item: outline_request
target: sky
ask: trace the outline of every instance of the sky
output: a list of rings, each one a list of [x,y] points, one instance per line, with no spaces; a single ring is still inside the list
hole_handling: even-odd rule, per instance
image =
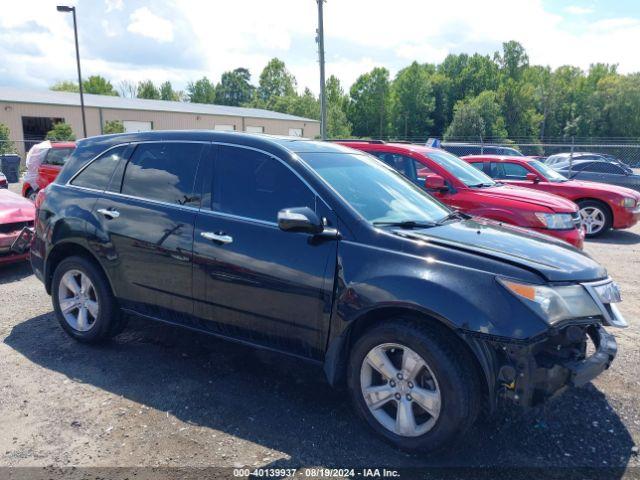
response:
[[[636,0],[481,0],[325,0],[325,43],[327,76],[336,75],[347,90],[359,75],[377,66],[385,66],[393,74],[413,61],[439,63],[450,53],[472,53],[493,54],[507,40],[517,40],[526,48],[531,63],[555,66],[570,64],[586,69],[592,62],[615,63],[621,73],[640,71],[640,2]],[[139,81],[150,79],[158,84],[169,79],[176,89],[184,89],[189,82],[205,76],[217,83],[222,72],[239,67],[249,68],[254,84],[269,58],[280,57],[296,77],[300,92],[307,86],[316,93],[320,90],[315,33],[317,26],[317,3],[312,0],[69,0],[77,9],[83,77],[101,75],[111,80],[116,87],[121,80]],[[0,16],[0,85],[46,90],[54,82],[77,78],[71,14],[57,13],[55,6],[65,0],[4,0]]]

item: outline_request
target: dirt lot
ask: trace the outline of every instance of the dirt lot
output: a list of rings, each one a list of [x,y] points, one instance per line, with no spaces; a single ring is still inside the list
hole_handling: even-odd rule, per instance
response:
[[[619,342],[619,355],[611,369],[589,386],[570,392],[541,408],[525,412],[506,412],[480,423],[453,451],[431,456],[402,454],[376,439],[353,416],[345,392],[330,389],[319,370],[299,362],[165,326],[135,320],[127,331],[107,345],[96,347],[78,344],[68,338],[55,321],[49,298],[26,264],[0,270],[0,466],[68,467],[151,466],[297,467],[302,466],[360,467],[467,466],[596,467],[608,478],[638,475],[640,463],[635,445],[640,444],[640,326],[636,320],[640,305],[640,225],[631,230],[611,233],[602,240],[587,243],[586,251],[604,264],[623,289],[624,302],[621,309],[631,323],[628,329],[615,331]]]

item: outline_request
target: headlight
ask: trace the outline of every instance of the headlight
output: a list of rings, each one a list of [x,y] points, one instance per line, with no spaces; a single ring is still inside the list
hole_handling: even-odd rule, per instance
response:
[[[623,198],[623,199],[621,203],[624,208],[634,208],[636,205],[636,200],[633,198],[627,197]]]
[[[551,287],[543,285],[524,284],[502,279],[497,279],[501,284],[545,320],[549,325],[567,319],[598,316],[602,314],[595,302],[583,286],[578,285]]]
[[[573,222],[572,215],[567,213],[559,214],[553,214],[536,212],[535,214],[538,219],[544,224],[546,228],[551,229],[571,229],[575,227]]]

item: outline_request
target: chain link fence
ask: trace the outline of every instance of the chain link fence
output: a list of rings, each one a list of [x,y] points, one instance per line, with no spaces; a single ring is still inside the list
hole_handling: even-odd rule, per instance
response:
[[[577,153],[593,153],[610,155],[622,161],[633,168],[640,168],[640,138],[577,138],[572,139],[560,138],[550,138],[543,141],[533,141],[529,138],[513,139],[480,139],[476,137],[457,137],[459,138],[448,139],[447,142],[468,144],[483,148],[487,146],[509,147],[515,148],[525,155],[548,157],[555,154],[572,152]],[[420,144],[425,144],[429,138],[421,137],[386,137],[382,139],[390,141],[396,140]]]

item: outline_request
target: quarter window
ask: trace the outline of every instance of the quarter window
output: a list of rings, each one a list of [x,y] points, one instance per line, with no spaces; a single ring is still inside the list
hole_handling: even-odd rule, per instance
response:
[[[258,220],[276,222],[278,210],[287,208],[307,206],[315,210],[315,195],[290,169],[277,160],[263,153],[248,149],[224,146],[220,146],[214,164],[212,191],[212,210]]]
[[[125,169],[121,193],[128,195],[180,205],[195,205],[199,202],[192,194],[196,170],[203,148],[203,144],[195,143],[151,143],[138,145]]]
[[[127,146],[123,145],[114,148],[106,152],[91,163],[75,177],[71,184],[77,186],[99,190],[105,190],[108,184],[113,172],[123,156]]]

